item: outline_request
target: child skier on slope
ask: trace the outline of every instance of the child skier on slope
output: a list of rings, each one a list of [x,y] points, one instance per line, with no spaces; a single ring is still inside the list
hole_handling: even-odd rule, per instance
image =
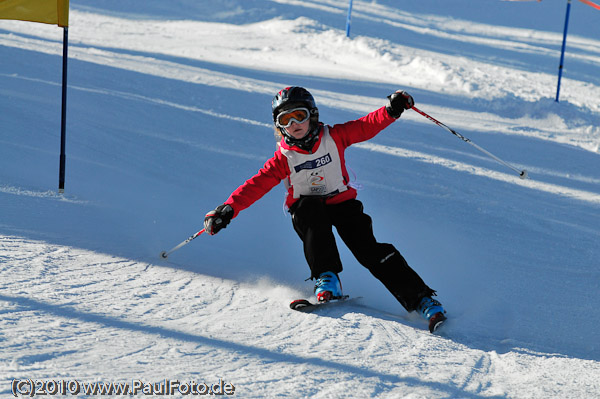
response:
[[[338,274],[343,270],[332,228],[335,226],[339,235],[358,261],[382,282],[408,312],[418,310],[428,322],[431,333],[445,320],[444,310],[439,302],[431,298],[435,293],[406,262],[404,258],[393,245],[377,242],[373,234],[371,218],[363,212],[363,204],[356,199],[357,191],[350,185],[344,157],[345,149],[355,143],[369,140],[400,117],[405,109],[410,109],[414,104],[413,98],[405,91],[398,91],[388,96],[389,103],[359,119],[331,126],[319,122],[319,113],[313,96],[303,87],[288,87],[277,93],[272,101],[272,112],[276,132],[282,136],[274,155],[259,172],[234,191],[224,204],[207,213],[204,221],[205,231],[211,235],[216,234],[241,212],[263,196],[284,179],[287,190],[286,204],[292,219],[293,227],[303,242],[305,256],[311,271],[311,278],[316,280],[314,291],[318,301],[326,301],[343,296]]]

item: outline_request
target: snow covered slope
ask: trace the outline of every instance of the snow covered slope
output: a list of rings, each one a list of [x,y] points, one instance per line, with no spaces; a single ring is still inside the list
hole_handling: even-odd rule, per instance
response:
[[[168,1],[123,2],[71,1],[70,27],[66,194],[57,195],[62,31],[55,26],[0,20],[0,394],[9,396],[15,379],[129,383],[170,381],[232,384],[238,397],[591,398],[600,390],[600,324],[595,316],[599,301],[600,212],[600,13],[578,1],[573,3],[560,103],[554,101],[565,5],[552,2],[451,1],[354,1],[351,38],[345,38],[346,0],[297,1],[287,0]],[[304,85],[315,95],[323,122],[331,124],[353,119],[385,104],[385,97],[400,87],[412,93],[419,107],[511,164],[528,170],[532,179],[521,181],[516,174],[410,110],[375,139],[348,149],[347,160],[364,189],[359,192],[380,241],[395,243],[410,263],[438,293],[451,319],[439,335],[430,335],[420,317],[408,313],[342,248],[344,290],[363,299],[312,314],[291,313],[288,300],[312,295],[300,244],[282,207],[283,189],[278,187],[242,214],[217,237],[201,236],[163,261],[157,256],[199,230],[205,213],[219,204],[274,153],[269,101],[278,90],[289,85]]]

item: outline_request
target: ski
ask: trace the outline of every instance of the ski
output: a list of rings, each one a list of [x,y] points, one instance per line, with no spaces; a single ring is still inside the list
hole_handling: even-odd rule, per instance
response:
[[[320,308],[332,305],[344,303],[344,302],[356,300],[363,297],[355,297],[351,298],[348,294],[344,296],[324,302],[319,302],[313,303],[306,299],[297,299],[292,301],[289,305],[290,309],[301,312],[308,313],[312,312]],[[447,319],[445,315],[441,312],[434,315],[429,321],[428,329],[432,333],[437,332]],[[363,305],[358,305],[368,309],[372,309],[382,313],[381,310],[370,308]],[[391,315],[397,317],[397,315],[389,313]]]
[[[429,330],[431,333],[435,333],[440,326],[447,320],[446,316],[442,313],[440,312],[433,315],[429,321]]]
[[[303,312],[311,312],[321,307],[345,302],[350,299],[349,295],[344,295],[344,296],[327,301],[323,302],[318,302],[314,303],[309,301],[306,299],[297,299],[292,301],[289,305],[290,309]],[[352,299],[358,299],[358,297]]]

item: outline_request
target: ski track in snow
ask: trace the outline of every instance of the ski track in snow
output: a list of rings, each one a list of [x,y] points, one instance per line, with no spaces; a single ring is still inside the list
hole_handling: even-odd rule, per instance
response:
[[[526,180],[515,178],[516,174],[506,174],[428,154],[396,147],[385,146],[371,143],[358,143],[355,147],[367,150],[410,159],[480,176],[526,187],[595,204],[600,204],[600,193],[584,191],[558,185],[535,181],[535,175]],[[271,125],[266,123],[246,118],[242,118],[195,107],[126,92],[100,90],[75,86],[71,86],[71,89],[157,104],[187,111],[201,113],[212,117],[230,120],[245,124],[271,129]],[[204,145],[200,143],[174,138],[169,135],[161,135],[153,134],[155,138],[172,142],[176,142],[208,151],[250,159],[264,160],[263,158],[242,152],[236,152],[217,147]],[[534,170],[546,175],[566,177],[570,179],[597,184],[600,180],[591,177],[581,176],[568,176],[561,172],[544,169],[534,168]],[[201,83],[219,86],[216,79],[210,83],[212,72],[204,69],[202,75],[207,77]],[[228,75],[226,81],[230,83],[219,87],[236,87],[236,78],[232,75]],[[373,106],[378,100],[361,98],[361,104],[367,104]],[[260,87],[265,91],[267,85],[259,82],[252,86],[256,89]],[[361,110],[365,112],[370,108],[362,105],[359,110],[353,107],[353,111]],[[331,97],[331,92],[321,93],[317,90],[324,98]],[[337,102],[332,100],[323,102],[331,106]],[[30,80],[29,78],[3,75],[7,77]],[[42,82],[48,84],[59,85],[55,82]],[[281,87],[270,84],[273,93],[275,87]],[[162,74],[161,76],[171,78],[171,75]],[[411,115],[403,118],[412,120]],[[141,62],[139,66],[147,64]],[[496,128],[501,121],[497,121]],[[158,62],[154,60],[154,64]]]
[[[89,202],[76,199],[69,196],[52,191],[48,190],[43,192],[39,191],[29,190],[12,186],[6,185],[2,185],[0,188],[1,193],[9,194],[19,196],[23,196],[37,198],[48,199],[52,199],[65,202],[81,204],[86,204]]]
[[[252,52],[243,47],[243,53],[233,56],[224,54],[223,46],[232,43],[227,51],[234,53],[238,51],[235,44],[251,30],[254,41],[264,40],[272,30],[281,30],[282,34],[289,33],[292,44],[300,38],[304,41],[323,44],[328,47],[347,47],[346,53],[355,57],[356,48],[365,55],[360,61],[350,58],[342,64],[339,60],[319,59],[322,64],[332,66],[332,77],[363,80],[366,76],[370,81],[403,84],[432,90],[432,80],[438,83],[435,87],[458,89],[463,95],[494,96],[489,99],[516,96],[532,105],[522,107],[523,116],[517,119],[501,118],[491,113],[462,111],[459,118],[452,109],[426,104],[422,108],[445,120],[450,125],[460,129],[476,125],[479,130],[538,137],[579,146],[597,153],[600,143],[600,120],[597,116],[589,125],[573,124],[568,116],[550,115],[546,110],[551,104],[533,105],[544,97],[537,86],[541,78],[551,87],[555,76],[527,72],[485,63],[473,64],[474,60],[450,58],[440,65],[440,55],[417,49],[400,47],[393,66],[383,67],[378,66],[386,61],[378,58],[381,52],[394,51],[391,43],[368,42],[366,38],[358,38],[348,44],[344,44],[342,35],[329,30],[311,32],[316,22],[300,18],[295,22],[299,27],[291,29],[278,20],[270,21],[265,28],[265,23],[240,27],[225,26],[232,31],[232,37],[227,40],[205,40],[205,45],[189,43],[192,39],[180,25],[188,24],[187,30],[204,37],[222,33],[224,24],[170,21],[138,21],[134,30],[127,20],[74,11],[72,16],[73,24],[79,23],[85,26],[101,26],[106,37],[98,36],[97,31],[89,28],[78,35],[77,41],[70,46],[70,57],[76,59],[191,83],[258,93],[272,94],[286,83],[263,81],[207,69],[146,56],[116,52],[104,46],[108,41],[124,50],[139,52],[158,51],[169,48],[165,55],[183,57],[211,62],[222,62],[225,57],[237,66],[235,59],[243,59],[239,66],[252,67]],[[382,103],[379,99],[313,90],[324,105],[363,113]],[[600,110],[597,103],[590,100],[600,88],[592,84],[565,78],[563,95],[567,100],[596,112]],[[12,33],[0,35],[0,44],[58,55],[62,52],[62,43],[19,36]],[[270,47],[268,52],[256,51],[256,68],[264,69],[265,65],[273,65],[274,70],[285,68],[275,59],[264,58],[278,51]],[[31,25],[14,22],[8,26],[29,35],[52,37],[51,30],[32,29]],[[343,64],[364,66],[346,71],[340,69]],[[590,42],[588,48],[592,51],[600,46],[599,42]],[[398,76],[411,75],[411,81],[402,82]],[[415,116],[410,119],[419,123],[429,123]],[[154,50],[148,48],[147,41],[156,42]],[[297,45],[299,54],[308,44]],[[363,65],[365,59],[372,58],[373,64]],[[315,58],[326,52],[316,49]],[[219,43],[217,48],[210,47],[210,43]],[[181,44],[172,47],[174,39]],[[498,76],[503,80],[501,86],[497,82]],[[478,86],[485,87],[485,92],[478,90]],[[452,81],[461,76],[462,82]],[[600,55],[596,66],[600,67]],[[305,65],[299,59],[297,65]],[[303,73],[300,67],[295,73]],[[420,76],[420,80],[415,81],[415,76]],[[385,71],[394,70],[392,75]],[[419,69],[417,74],[410,72]]]
[[[17,374],[38,378],[76,379],[86,382],[116,380],[109,368],[98,368],[94,365],[119,363],[118,383],[141,379],[148,382],[161,381],[166,376],[176,379],[215,382],[222,378],[236,386],[236,393],[243,397],[261,397],[263,391],[286,397],[337,397],[340,392],[352,392],[354,397],[393,397],[404,394],[407,385],[412,387],[410,395],[424,397],[518,397],[519,392],[532,383],[541,387],[540,395],[553,396],[547,387],[559,387],[598,369],[598,363],[545,354],[511,352],[503,354],[486,352],[452,340],[452,325],[441,336],[428,333],[422,321],[412,317],[393,317],[372,308],[348,304],[330,307],[315,314],[300,314],[287,309],[287,300],[302,294],[269,281],[240,283],[164,267],[148,261],[134,260],[12,236],[2,235],[0,239],[0,260],[11,267],[2,267],[1,328],[19,337],[1,348],[0,374],[5,382]],[[308,373],[318,380],[337,380],[335,389],[315,388],[313,379],[305,379]],[[594,381],[579,385],[580,392],[593,392]],[[526,366],[526,376],[520,376],[523,364],[543,363],[542,369]],[[266,313],[272,316],[259,323],[254,321]],[[160,359],[160,368],[150,367],[154,359]],[[291,366],[298,372],[291,374],[283,365]],[[238,330],[244,324],[253,325],[252,329]],[[4,385],[0,390],[4,396],[10,393]]]

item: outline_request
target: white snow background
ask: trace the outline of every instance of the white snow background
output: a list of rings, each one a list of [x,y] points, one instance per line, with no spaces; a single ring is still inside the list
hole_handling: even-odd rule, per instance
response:
[[[52,25],[0,20],[0,396],[9,398],[13,379],[77,380],[81,382],[158,382],[166,379],[211,384],[222,380],[235,386],[235,398],[594,398],[600,391],[600,153],[600,12],[575,0],[572,5],[560,102],[554,102],[566,1],[514,2],[494,0],[354,1],[350,39],[345,34],[347,0],[70,1],[66,193],[58,195],[62,29]],[[282,208],[284,188],[278,186],[214,237],[203,235],[163,260],[157,256],[201,229],[205,213],[220,204],[274,153],[269,101],[279,89],[291,85],[303,85],[315,95],[322,121],[332,124],[354,119],[385,104],[387,95],[400,88],[412,93],[418,107],[506,161],[530,172],[526,180],[411,110],[371,141],[349,148],[346,159],[363,187],[359,194],[380,241],[393,243],[438,295],[450,317],[440,334],[430,334],[420,316],[406,313],[390,294],[339,243],[345,269],[341,276],[345,292],[363,299],[308,315],[288,309],[289,300],[313,295],[299,240]]]

